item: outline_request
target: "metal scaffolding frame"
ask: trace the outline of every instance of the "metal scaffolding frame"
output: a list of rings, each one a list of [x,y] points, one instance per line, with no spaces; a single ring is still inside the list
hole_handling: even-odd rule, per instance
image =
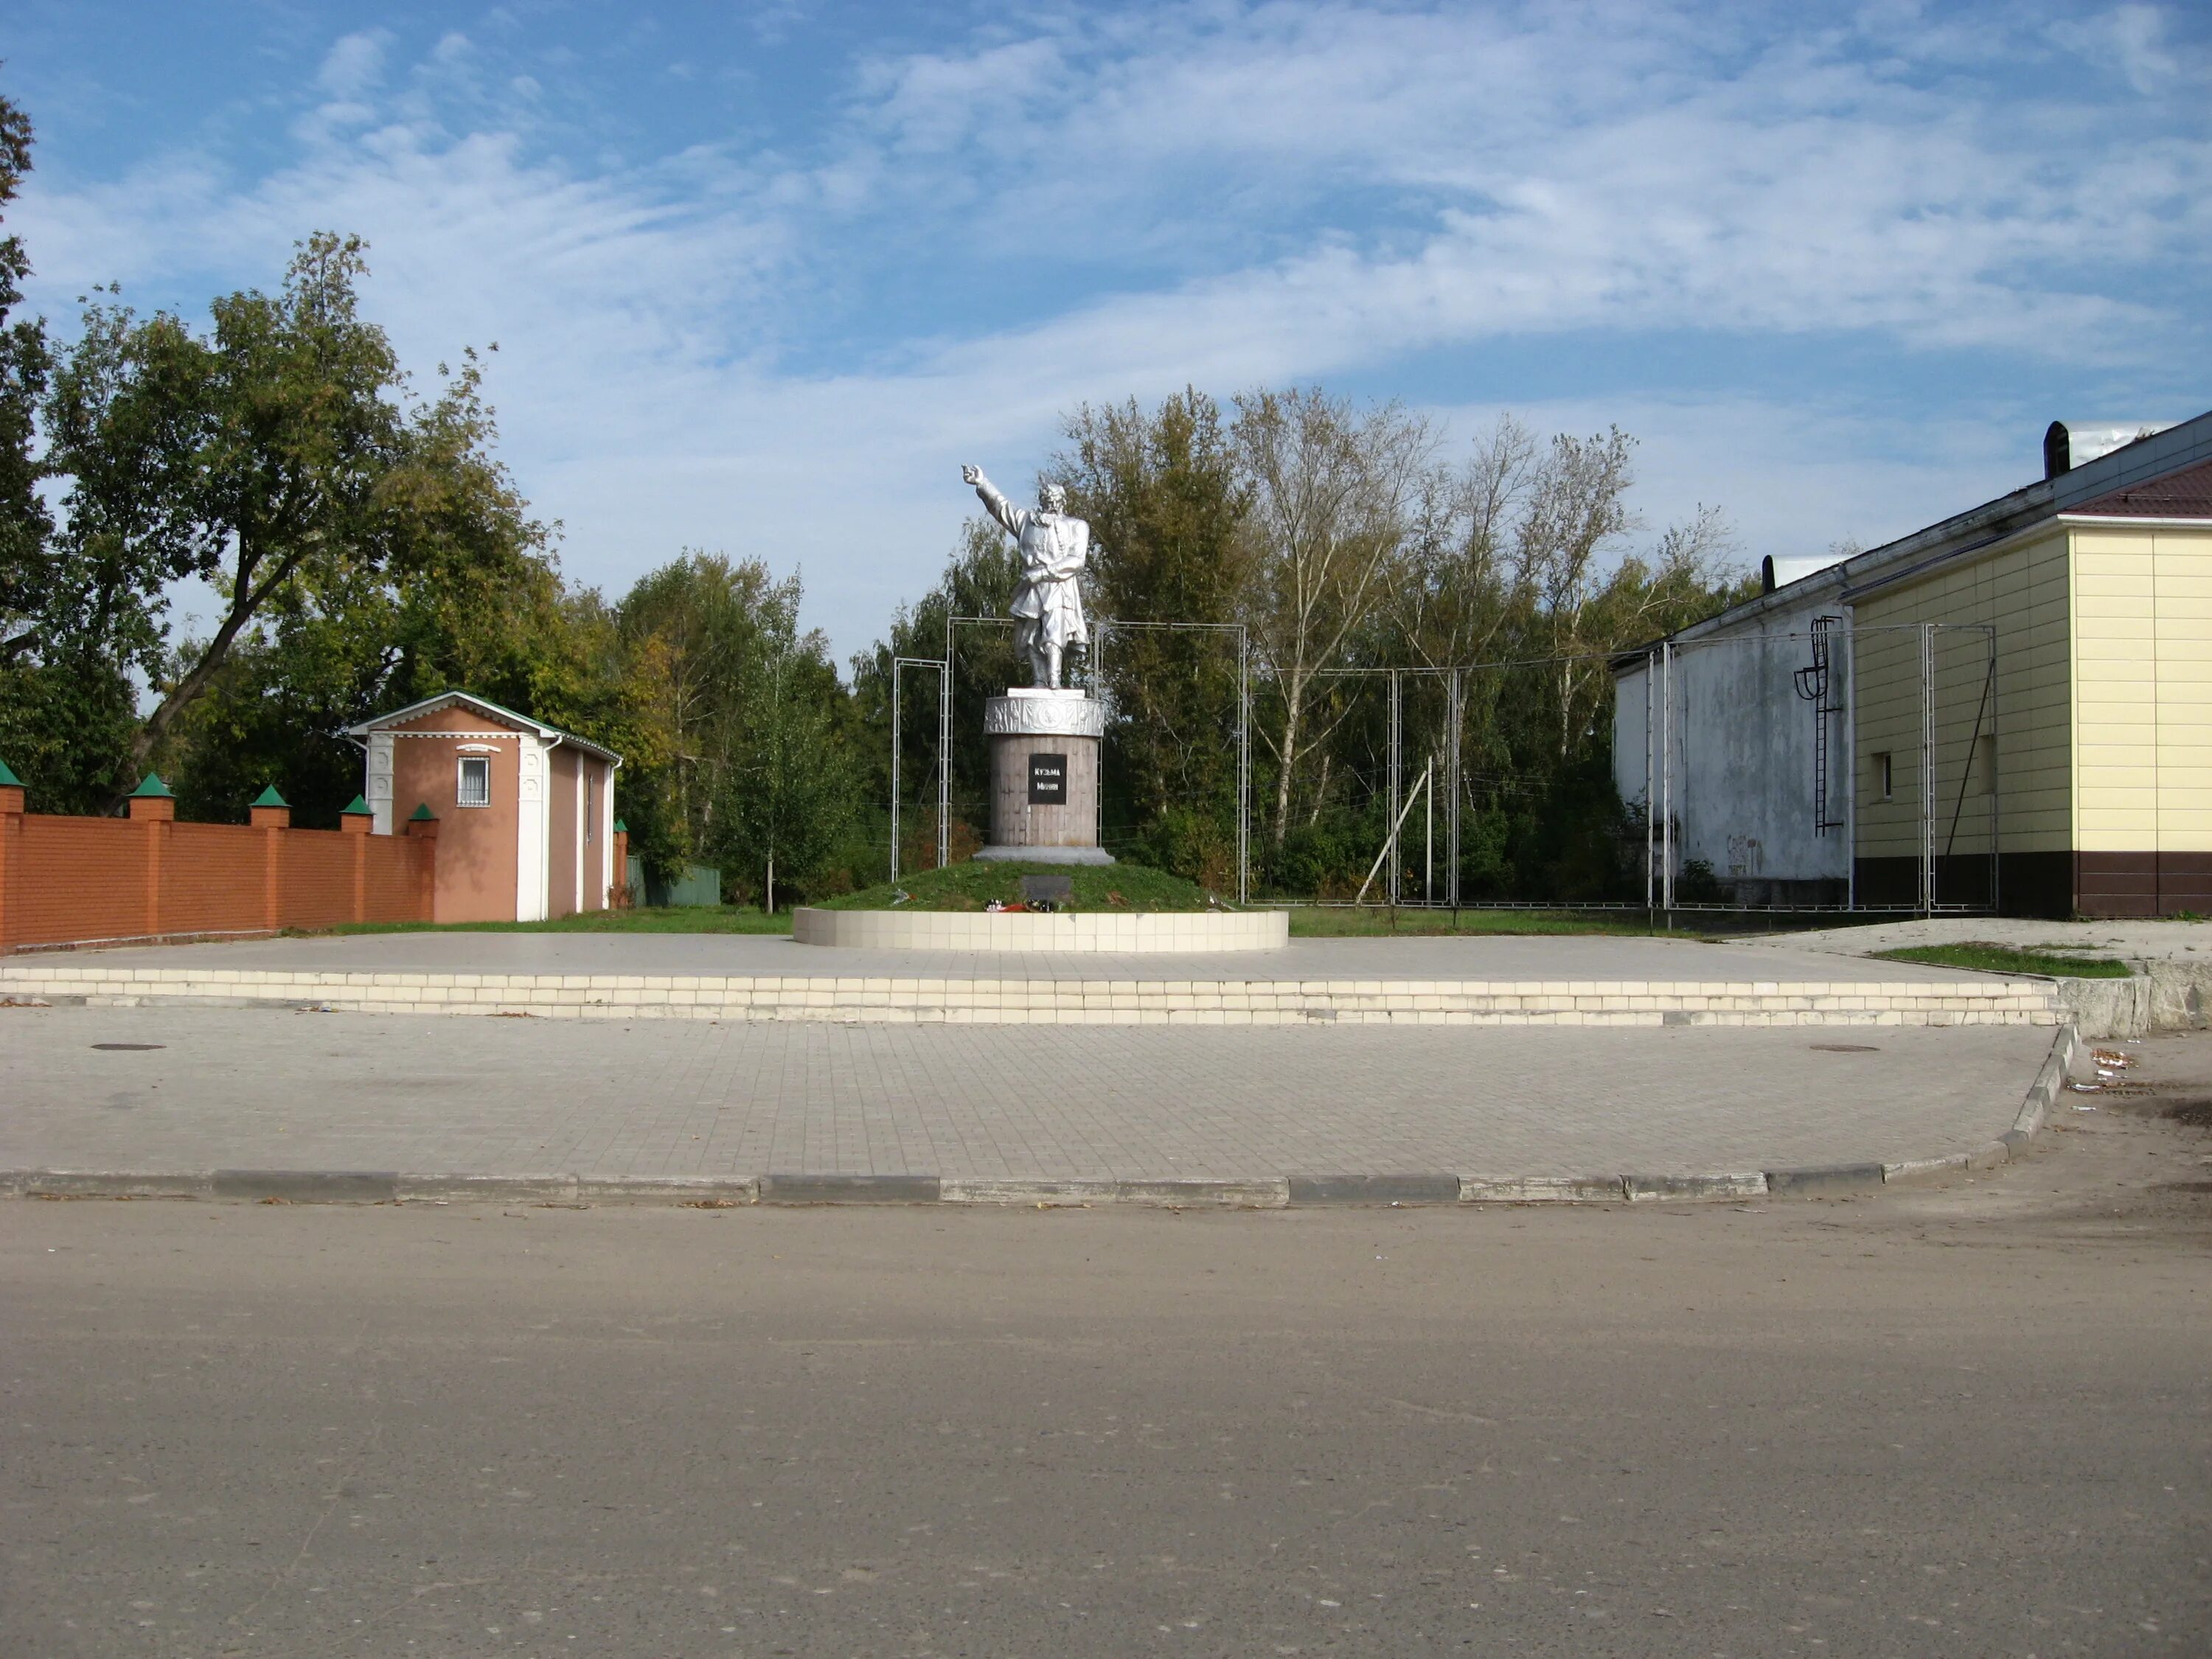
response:
[[[902,721],[901,670],[907,667],[933,669],[939,673],[941,682],[945,677],[945,660],[896,656],[891,659],[892,676],[890,754],[890,878],[895,883],[900,875],[901,840]],[[940,740],[937,767],[941,775],[949,768],[950,754]]]
[[[2000,792],[1996,769],[1997,657],[1996,628],[1988,624],[1923,622],[1861,627],[1822,616],[1807,630],[1679,643],[1663,640],[1645,653],[1644,781],[1647,907],[1659,913],[1684,909],[1829,909],[1830,906],[1682,904],[1678,899],[1678,767],[1673,733],[1687,710],[1677,711],[1677,665],[1682,653],[1768,646],[1778,641],[1804,640],[1812,651],[1812,667],[1796,671],[1796,691],[1813,706],[1816,775],[1812,833],[1816,839],[1841,828],[1846,841],[1847,888],[1843,910],[1929,915],[1992,911],[2000,903],[2001,843]],[[1829,722],[1841,718],[1844,765],[1855,766],[1859,704],[1856,678],[1861,636],[1910,635],[1916,657],[1917,745],[1912,903],[1863,905],[1858,895],[1858,790],[1855,781],[1846,796],[1850,810],[1840,821],[1832,817]],[[1979,636],[1984,646],[1980,693],[1946,834],[1937,844],[1944,796],[1938,761],[1937,682],[1942,672],[1938,645],[1945,635]],[[1983,792],[1987,796],[1988,885],[1984,901],[1944,902],[1939,890],[1939,862],[1953,857],[1964,807],[1984,753],[1988,757]],[[1832,678],[1839,639],[1845,663],[1840,698]]]
[[[1577,905],[1577,908],[1675,911],[1800,910],[1929,914],[1988,911],[1999,902],[2000,809],[1995,765],[1997,666],[1996,629],[1986,624],[1925,623],[1860,628],[1823,617],[1808,630],[1706,641],[1661,641],[1646,650],[1644,709],[1644,902]],[[1679,893],[1682,759],[1675,740],[1682,653],[1765,647],[1785,640],[1804,640],[1820,673],[1813,702],[1820,776],[1815,790],[1816,837],[1840,829],[1850,848],[1843,905],[1684,902]],[[1462,763],[1468,676],[1570,661],[1620,662],[1620,653],[1589,653],[1569,658],[1516,659],[1491,663],[1338,668],[1318,671],[1315,678],[1383,678],[1387,687],[1387,836],[1369,882],[1386,870],[1390,902],[1415,906],[1469,908],[1462,892],[1462,813],[1468,789]],[[1833,817],[1833,775],[1856,763],[1861,635],[1916,635],[1920,744],[1913,903],[1863,905],[1857,888],[1858,787],[1847,789],[1843,818]],[[1115,629],[1231,633],[1237,641],[1237,901],[1250,902],[1251,722],[1255,672],[1249,631],[1243,624],[1099,620],[1095,621],[1085,677],[1103,698],[1107,644]],[[1939,836],[1942,784],[1937,763],[1939,645],[1946,635],[1981,635],[1985,647],[1981,691],[1948,832]],[[950,616],[943,659],[894,658],[891,872],[898,874],[901,670],[919,667],[939,672],[937,863],[950,864],[951,717],[957,671],[957,629],[1012,626],[1008,617]],[[1978,766],[1984,768],[1990,867],[1986,898],[1979,903],[1942,902],[1938,872],[1952,854]],[[1421,677],[1442,679],[1447,697],[1443,753],[1430,755],[1410,793],[1405,777],[1405,681]],[[1404,897],[1403,829],[1416,797],[1425,802],[1422,896]],[[1447,864],[1440,893],[1435,871],[1437,792],[1443,795],[1443,848]],[[1554,908],[1538,900],[1480,905],[1498,908]],[[1832,740],[1840,750],[1840,769],[1826,750]]]
[[[1641,907],[1624,902],[1577,904],[1577,909],[1645,909],[1656,915],[1679,911],[1869,911],[1917,914],[1971,913],[1993,909],[1998,902],[2000,821],[1994,754],[1996,722],[1996,630],[1988,624],[1927,623],[1856,628],[1824,617],[1808,630],[1699,641],[1662,641],[1647,649],[1644,726],[1644,901]],[[1825,683],[1814,703],[1817,746],[1830,743],[1826,723],[1840,720],[1843,765],[1854,764],[1857,710],[1857,635],[1911,635],[1918,648],[1919,796],[1915,898],[1911,904],[1862,905],[1857,894],[1857,788],[1845,792],[1850,811],[1839,823],[1816,787],[1814,836],[1841,829],[1850,847],[1844,905],[1685,902],[1678,893],[1683,779],[1675,737],[1677,701],[1686,691],[1679,667],[1684,653],[1769,647],[1779,641],[1802,640],[1832,670],[1839,643],[1843,656],[1842,693]],[[1570,661],[1619,662],[1623,653],[1589,653],[1572,656],[1438,665],[1341,668],[1319,671],[1315,678],[1382,678],[1387,681],[1387,820],[1391,827],[1377,860],[1378,872],[1388,865],[1388,891],[1397,903],[1467,908],[1460,890],[1461,815],[1466,793],[1461,770],[1467,676]],[[1415,676],[1444,677],[1448,686],[1445,840],[1449,865],[1443,896],[1434,893],[1432,867],[1419,902],[1401,896],[1402,823],[1409,800],[1404,787],[1404,680]],[[1980,701],[1940,855],[1937,828],[1944,797],[1936,763],[1937,644],[1947,635],[1980,635],[1985,650]],[[1940,859],[1950,859],[1979,756],[1990,755],[1985,786],[1990,866],[1988,896],[1984,902],[1942,902],[1936,889]],[[1485,908],[1556,908],[1529,901],[1480,905]],[[1818,754],[1823,782],[1832,782],[1830,757]],[[1426,836],[1432,860],[1434,829]]]

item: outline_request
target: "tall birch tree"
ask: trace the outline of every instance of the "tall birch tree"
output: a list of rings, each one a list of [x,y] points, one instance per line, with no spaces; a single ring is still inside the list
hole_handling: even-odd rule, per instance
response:
[[[1230,436],[1250,500],[1243,520],[1249,574],[1243,606],[1256,661],[1277,694],[1275,718],[1260,732],[1276,764],[1271,836],[1279,848],[1287,830],[1299,765],[1326,733],[1313,726],[1324,671],[1340,665],[1349,642],[1372,621],[1389,592],[1389,577],[1408,533],[1409,516],[1436,447],[1429,423],[1395,403],[1365,410],[1318,389],[1260,390],[1237,398]]]

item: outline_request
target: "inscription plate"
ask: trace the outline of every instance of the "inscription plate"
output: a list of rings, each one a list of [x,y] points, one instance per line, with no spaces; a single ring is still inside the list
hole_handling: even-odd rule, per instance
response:
[[[1030,755],[1028,799],[1030,805],[1061,805],[1067,802],[1067,758],[1066,754],[1038,752]]]
[[[1042,902],[1062,906],[1072,901],[1073,883],[1071,877],[1024,875],[1019,883],[1024,902],[1033,905]]]

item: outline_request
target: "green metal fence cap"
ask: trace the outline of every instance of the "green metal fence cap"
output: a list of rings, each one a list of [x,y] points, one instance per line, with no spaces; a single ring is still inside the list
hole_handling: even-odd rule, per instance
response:
[[[21,781],[3,761],[0,761],[0,787],[22,787]]]
[[[614,821],[613,829],[615,833],[623,834],[628,834],[628,826],[623,819],[618,817]],[[0,772],[4,772],[4,766],[0,766]]]
[[[264,788],[264,792],[251,803],[252,807],[274,807],[289,808],[289,804],[281,795],[275,786],[272,784]]]
[[[357,794],[348,805],[342,810],[342,815],[358,815],[368,816],[372,815],[373,810],[366,801],[363,796]]]
[[[427,802],[421,803],[410,816],[409,822],[428,822],[435,820],[435,816],[428,806]]]
[[[173,798],[173,792],[155,773],[149,772],[140,784],[132,793],[132,798]]]

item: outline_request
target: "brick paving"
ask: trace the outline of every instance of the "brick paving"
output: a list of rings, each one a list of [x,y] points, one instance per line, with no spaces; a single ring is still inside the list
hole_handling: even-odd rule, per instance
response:
[[[1863,982],[1923,981],[1935,970],[1916,965],[1856,959],[1841,969],[1834,955],[1784,946],[1709,944],[1689,939],[1583,936],[1297,939],[1279,951],[1162,955],[865,950],[810,946],[771,935],[431,932],[288,939],[16,956],[0,964],[0,977],[75,965],[115,969],[654,975],[841,975],[1014,980],[1130,980],[1719,981],[1831,982],[1842,975]]]
[[[345,1169],[477,1175],[573,1174],[592,1179],[740,1178],[769,1173],[934,1175],[953,1179],[1257,1177],[1431,1172],[1505,1176],[1691,1172],[1940,1157],[1972,1150],[2007,1129],[2052,1040],[2048,1027],[1887,1028],[1860,1034],[1784,1028],[921,1026],[687,1021],[446,1020],[257,1008],[0,1008],[0,1168],[67,1170]]]

